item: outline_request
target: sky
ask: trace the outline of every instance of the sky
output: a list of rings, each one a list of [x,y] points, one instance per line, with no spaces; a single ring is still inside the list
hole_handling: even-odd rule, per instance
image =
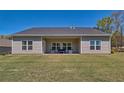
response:
[[[7,35],[12,34],[16,32],[23,31],[25,29],[27,29],[33,27],[68,27],[72,26],[79,27],[96,27],[97,20],[101,19],[102,18],[107,16],[111,16],[112,10],[1,10],[0,13],[0,34]]]

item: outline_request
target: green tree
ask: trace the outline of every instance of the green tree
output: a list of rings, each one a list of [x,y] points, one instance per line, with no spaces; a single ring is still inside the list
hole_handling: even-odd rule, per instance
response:
[[[110,33],[111,33],[111,27],[112,21],[111,17],[104,17],[106,18],[102,18],[102,19],[97,21],[97,28],[103,31],[103,32]]]

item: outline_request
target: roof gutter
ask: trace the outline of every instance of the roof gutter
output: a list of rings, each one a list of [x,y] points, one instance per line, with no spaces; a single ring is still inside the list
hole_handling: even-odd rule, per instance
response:
[[[111,34],[12,34],[14,35],[10,35],[13,36],[111,36]]]

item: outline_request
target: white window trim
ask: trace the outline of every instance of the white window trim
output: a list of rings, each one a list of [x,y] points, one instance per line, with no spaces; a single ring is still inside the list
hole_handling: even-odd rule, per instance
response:
[[[94,44],[95,48],[94,50],[89,49],[92,51],[95,51],[93,50],[98,51],[103,50],[101,49],[102,47],[102,43],[101,45],[102,41],[103,40],[90,40],[90,42],[93,41],[95,41],[95,46]],[[96,42],[96,41],[100,41],[100,50],[96,50],[96,45],[97,47]],[[90,46],[91,48],[91,45]]]
[[[25,41],[26,41],[26,50],[24,50],[21,48],[23,52],[24,51],[31,51],[33,50],[33,40],[22,40],[21,43],[22,44],[22,42]],[[28,41],[32,41],[32,50],[29,50],[28,47],[29,46],[31,45],[28,45]],[[22,46],[24,45],[21,45],[21,46]]]
[[[21,46],[22,51],[27,51],[27,40],[22,40],[21,43],[22,45]],[[26,46],[26,50],[23,50],[22,48],[24,45],[23,46],[23,41],[26,41],[26,45],[24,46]]]

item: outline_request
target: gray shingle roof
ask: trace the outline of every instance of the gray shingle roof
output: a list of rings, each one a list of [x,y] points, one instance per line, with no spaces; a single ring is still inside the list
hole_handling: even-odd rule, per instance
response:
[[[18,32],[12,35],[45,35],[43,36],[48,35],[96,35],[94,34],[101,35],[108,35],[108,34],[103,32],[96,29],[90,28],[76,27],[76,28],[62,27],[40,27],[36,28],[32,28],[24,30],[25,31]]]

